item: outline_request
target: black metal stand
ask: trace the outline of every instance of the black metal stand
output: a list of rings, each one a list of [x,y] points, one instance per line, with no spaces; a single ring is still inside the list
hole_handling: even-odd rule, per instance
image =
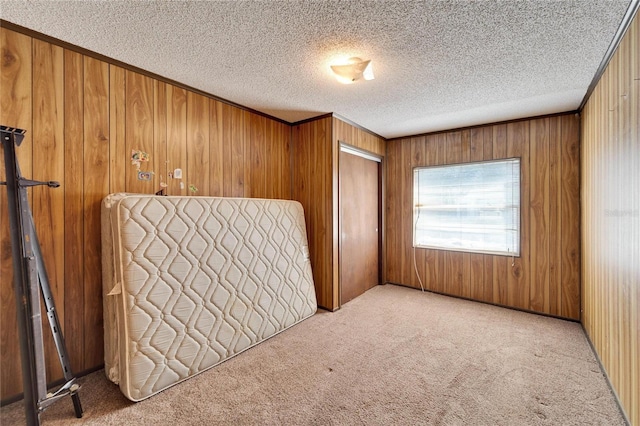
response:
[[[4,151],[6,174],[6,182],[0,182],[7,187],[9,218],[14,276],[14,289],[16,301],[18,329],[20,342],[24,395],[24,400],[27,425],[40,425],[40,412],[57,400],[69,394],[72,398],[76,417],[81,418],[83,413],[78,393],[79,386],[71,371],[70,364],[39,244],[27,195],[27,187],[45,185],[55,188],[60,184],[54,181],[44,182],[28,180],[21,176],[15,149],[22,142],[26,130],[0,126],[1,140]],[[66,383],[53,393],[47,393],[46,384],[46,375],[40,302],[38,287],[41,293]]]

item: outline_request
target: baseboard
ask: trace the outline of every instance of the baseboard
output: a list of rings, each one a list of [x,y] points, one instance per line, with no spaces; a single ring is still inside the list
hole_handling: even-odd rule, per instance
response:
[[[457,295],[454,295],[442,292],[435,291],[428,289],[424,289],[422,291],[439,295],[474,302],[522,312],[543,316],[571,322],[580,323],[580,320],[546,313],[537,311],[520,308],[512,306],[495,303],[471,298]],[[387,282],[383,284],[396,285],[421,291],[421,287],[415,287],[410,285],[392,282]]]
[[[613,386],[609,377],[607,371],[601,361],[600,357],[593,344],[590,337],[585,328],[583,323],[581,323],[581,327],[592,351],[594,355],[610,389],[627,426],[630,426],[631,424],[630,420],[620,401],[619,395],[618,394]]]

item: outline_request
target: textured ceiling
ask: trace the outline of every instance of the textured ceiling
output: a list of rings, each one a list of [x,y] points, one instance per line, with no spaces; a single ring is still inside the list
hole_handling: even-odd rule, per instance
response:
[[[630,0],[442,1],[137,1],[0,1],[0,18],[90,50],[290,122],[333,112],[387,138],[578,109],[624,15]],[[355,56],[372,60],[375,80],[343,86],[333,78],[329,66],[335,60]]]

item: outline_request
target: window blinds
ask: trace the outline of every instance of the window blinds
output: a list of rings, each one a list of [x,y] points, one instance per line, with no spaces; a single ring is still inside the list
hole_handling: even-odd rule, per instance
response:
[[[414,246],[418,247],[518,256],[520,251],[520,158],[419,168],[414,169]]]

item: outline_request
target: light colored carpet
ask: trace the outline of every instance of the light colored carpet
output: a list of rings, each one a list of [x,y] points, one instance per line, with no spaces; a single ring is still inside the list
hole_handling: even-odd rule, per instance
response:
[[[85,413],[83,419],[75,419],[70,397],[58,402],[46,410],[41,417],[43,425],[99,424],[104,425],[278,425],[387,425],[391,424],[476,425],[623,425],[624,420],[579,324],[390,285],[376,287],[334,313],[321,312],[284,332],[214,368],[139,403],[128,402],[101,370],[82,378],[80,395]],[[16,403],[0,409],[0,423],[5,426],[24,423],[23,403]]]

